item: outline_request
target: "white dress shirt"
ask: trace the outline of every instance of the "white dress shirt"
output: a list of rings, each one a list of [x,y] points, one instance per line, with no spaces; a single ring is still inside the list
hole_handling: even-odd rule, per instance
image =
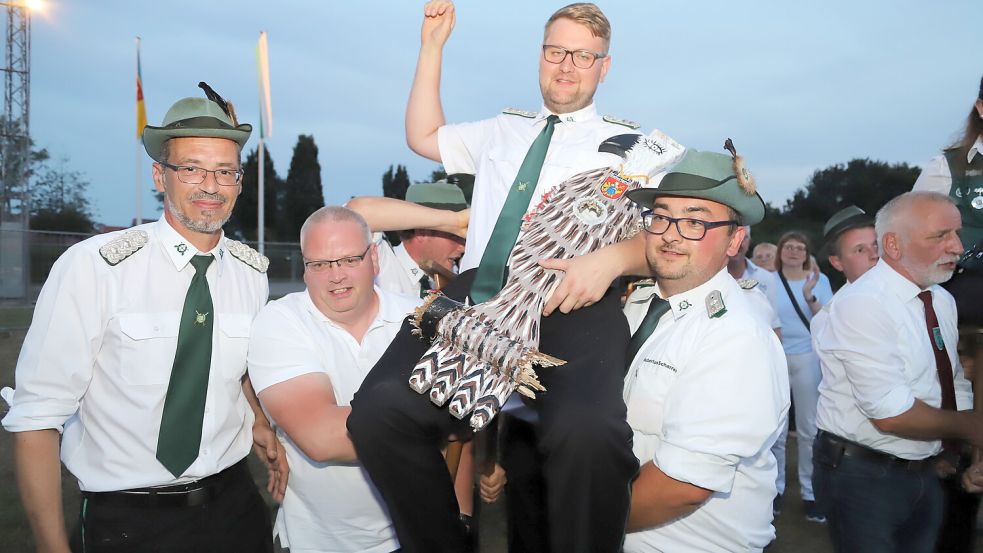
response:
[[[931,159],[925,166],[913,186],[913,190],[918,191],[931,191],[940,193],[945,195],[949,194],[952,181],[951,172],[946,159],[944,155],[939,155]],[[975,156],[983,153],[983,136],[978,136],[976,140],[967,153],[967,162],[972,162]]]
[[[337,405],[347,407],[365,377],[390,344],[408,313],[421,303],[418,292],[415,296],[392,294],[376,287],[380,301],[378,314],[359,343],[349,332],[326,317],[312,302],[307,291],[290,294],[267,305],[256,318],[249,348],[249,374],[256,392],[305,374],[316,373],[326,374],[330,379]],[[364,469],[357,463],[315,461],[309,458],[279,427],[277,433],[286,450],[290,473],[286,494],[277,516],[275,532],[284,546],[294,553],[332,552],[362,552],[381,553],[393,551],[399,547],[387,510]]]
[[[376,285],[385,290],[393,293],[411,295],[419,297],[421,292],[420,283],[421,277],[427,276],[405,249],[404,245],[400,244],[394,248],[384,238],[376,241],[379,263],[379,272],[375,280]],[[428,286],[434,288],[433,284],[428,277]]]
[[[467,240],[467,248],[460,262],[460,270],[464,271],[478,266],[517,173],[532,143],[545,127],[545,119],[551,114],[544,106],[534,118],[502,113],[494,118],[481,121],[443,126],[438,131],[438,142],[442,162],[448,174],[465,173],[476,175]],[[605,121],[592,104],[578,111],[563,114],[555,127],[536,189],[530,198],[530,205],[536,205],[544,193],[574,175],[589,170],[617,165],[622,159],[619,155],[597,152],[602,141],[615,135],[640,133],[626,126]]]
[[[163,219],[136,227],[150,236],[146,245],[113,267],[100,256],[99,247],[122,235],[122,231],[92,237],[68,249],[55,263],[38,299],[32,324],[18,358],[14,404],[2,423],[11,432],[51,429],[62,431],[61,459],[84,491],[109,491],[174,484],[215,474],[244,458],[251,449],[253,414],[243,394],[240,381],[246,371],[246,353],[251,322],[268,297],[267,277],[230,254],[223,238],[211,253],[215,256],[206,273],[215,313],[211,363],[199,457],[177,480],[156,458],[157,436],[176,349],[180,320],[186,293],[196,269],[188,263],[198,252]]]
[[[760,309],[770,315],[769,323],[773,329],[779,329],[783,326],[777,313],[778,297],[779,292],[784,293],[783,289],[776,274],[758,266],[748,259],[746,263],[746,268],[744,274],[739,278],[755,280],[759,285],[755,288],[763,293],[770,306],[770,311],[763,307]]]
[[[933,407],[941,406],[941,391],[936,370],[935,359],[925,322],[924,306],[917,296],[922,289],[897,272],[881,259],[873,268],[839,292],[829,308],[827,321],[816,328],[815,341],[823,372],[816,425],[821,429],[851,441],[906,459],[917,460],[929,457],[941,451],[941,442],[937,440],[912,440],[881,432],[872,424],[871,419],[884,419],[899,415],[910,409],[916,398]],[[971,385],[965,378],[956,350],[958,335],[955,301],[948,292],[936,285],[930,288],[941,332],[953,369],[957,409],[972,409]]]
[[[634,432],[634,451],[641,464],[652,462],[669,477],[714,491],[710,498],[693,513],[657,527],[627,535],[624,549],[627,553],[658,551],[759,551],[774,538],[772,501],[776,494],[776,461],[771,449],[785,423],[789,406],[789,385],[785,357],[776,335],[750,305],[745,293],[725,268],[703,285],[668,298],[672,310],[664,315],[629,367],[625,387],[628,421]],[[719,291],[726,311],[717,317],[710,317],[706,302],[712,291]],[[629,316],[632,329],[638,326],[637,316]]]

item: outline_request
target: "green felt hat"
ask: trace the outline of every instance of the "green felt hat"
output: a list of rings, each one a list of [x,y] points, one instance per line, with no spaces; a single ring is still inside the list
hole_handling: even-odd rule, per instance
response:
[[[143,132],[143,142],[148,155],[156,161],[162,161],[161,156],[163,144],[170,138],[187,137],[223,138],[236,142],[243,149],[251,133],[252,126],[248,124],[235,124],[230,116],[215,101],[205,98],[189,97],[177,101],[165,114],[162,125],[158,127],[147,125]]]
[[[828,245],[838,238],[838,236],[844,232],[855,228],[870,227],[874,226],[874,219],[865,213],[865,211],[854,205],[842,209],[833,215],[825,224],[823,230],[823,239]]]
[[[646,208],[651,208],[656,198],[665,196],[698,198],[717,202],[732,207],[741,217],[744,225],[754,225],[764,218],[765,211],[764,202],[755,190],[750,174],[744,169],[741,157],[711,152],[705,152],[690,149],[663,179],[657,188],[640,188],[626,194],[629,199]],[[742,177],[738,179],[738,170]]]
[[[428,207],[453,211],[461,211],[469,207],[462,189],[456,185],[448,183],[445,178],[433,183],[420,183],[410,186],[407,190],[405,199],[410,202]]]

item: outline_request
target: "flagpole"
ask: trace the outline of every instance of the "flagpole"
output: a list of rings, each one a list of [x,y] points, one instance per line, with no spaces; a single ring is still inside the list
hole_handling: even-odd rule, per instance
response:
[[[260,107],[258,157],[258,217],[257,226],[258,250],[260,254],[265,254],[265,138],[272,135],[272,123],[270,101],[269,71],[267,37],[265,31],[260,33],[257,45],[257,61]]]
[[[135,150],[136,154],[136,174],[135,178],[136,198],[136,215],[134,219],[136,225],[142,224],[142,187],[141,183],[142,177],[142,154],[141,150],[142,142],[141,138],[138,133]],[[140,41],[140,37],[135,37],[136,49],[136,74],[140,79],[140,62],[139,57]],[[139,104],[137,107],[139,111]]]
[[[259,164],[258,171],[258,227],[257,231],[258,241],[258,250],[261,255],[265,255],[265,195],[264,191],[265,187],[264,179],[265,167],[264,141],[261,133],[259,140],[258,151],[258,160]]]

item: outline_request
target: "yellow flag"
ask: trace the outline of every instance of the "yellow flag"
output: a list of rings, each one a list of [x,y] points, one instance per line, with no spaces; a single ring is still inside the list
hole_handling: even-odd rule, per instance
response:
[[[144,128],[147,124],[147,119],[143,93],[140,60],[140,38],[136,37],[137,57],[136,88],[136,135],[138,140],[141,139]]]

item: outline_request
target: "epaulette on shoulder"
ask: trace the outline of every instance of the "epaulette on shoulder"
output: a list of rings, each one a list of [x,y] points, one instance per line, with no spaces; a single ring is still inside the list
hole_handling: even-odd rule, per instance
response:
[[[249,246],[233,239],[226,239],[226,246],[229,252],[235,257],[260,273],[265,273],[269,265],[269,259]]]
[[[146,231],[133,229],[124,232],[119,236],[110,241],[99,248],[99,253],[110,266],[115,266],[145,246],[148,241],[148,235]]]
[[[602,119],[606,122],[623,126],[627,127],[634,130],[638,129],[641,125],[633,121],[623,119],[608,115],[604,115]]]
[[[738,279],[737,282],[740,287],[745,290],[750,290],[758,286],[759,282],[753,279]]]
[[[654,279],[650,278],[646,278],[637,281],[633,283],[635,288],[639,288],[650,287],[655,285]]]
[[[509,107],[502,110],[502,113],[508,115],[513,115],[522,117],[527,118],[535,118],[539,115],[538,112],[523,110],[518,109]]]

